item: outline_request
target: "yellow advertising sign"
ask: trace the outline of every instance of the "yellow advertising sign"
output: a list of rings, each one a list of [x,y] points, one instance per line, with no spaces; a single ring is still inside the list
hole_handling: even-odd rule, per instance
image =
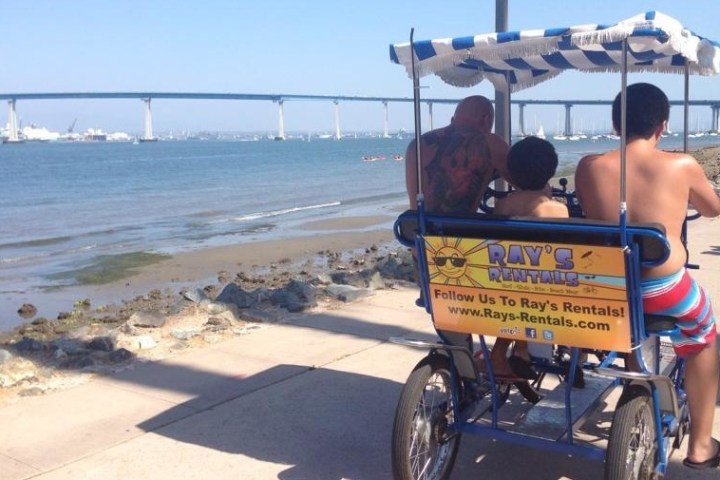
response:
[[[425,240],[425,251],[430,282],[429,291],[434,323],[440,329],[531,341],[605,350],[630,351],[630,314],[627,301],[624,254],[618,247],[428,236]]]

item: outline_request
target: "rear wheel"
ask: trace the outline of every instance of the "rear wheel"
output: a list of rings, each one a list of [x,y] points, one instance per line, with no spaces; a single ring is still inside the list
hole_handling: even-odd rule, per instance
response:
[[[454,463],[461,436],[449,427],[456,421],[453,412],[450,363],[446,356],[438,355],[429,355],[412,372],[403,388],[396,411],[393,428],[392,445],[392,459],[394,478],[398,480],[440,480],[448,478]],[[462,392],[458,392],[457,398],[462,398]]]
[[[655,478],[654,471],[657,462],[658,450],[652,403],[652,399],[649,393],[645,388],[635,385],[626,388],[621,397],[614,415],[608,443],[605,468],[605,479],[610,480],[647,480]]]

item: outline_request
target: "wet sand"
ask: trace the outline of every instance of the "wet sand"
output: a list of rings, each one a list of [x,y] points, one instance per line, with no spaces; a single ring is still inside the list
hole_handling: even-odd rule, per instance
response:
[[[72,311],[77,301],[88,299],[93,308],[100,306],[127,304],[153,290],[178,294],[182,289],[203,287],[217,283],[220,276],[231,278],[241,272],[249,275],[269,273],[271,269],[276,272],[301,263],[315,266],[317,270],[322,270],[322,258],[329,252],[363,252],[372,245],[400,246],[395,242],[391,229],[387,226],[391,218],[387,216],[351,217],[310,222],[300,227],[304,230],[317,231],[317,235],[205,248],[187,252],[182,252],[154,263],[133,269],[123,278],[99,285],[79,285],[46,292],[37,292],[19,295],[13,309],[19,309],[25,302],[34,305],[38,312],[35,317],[2,319],[2,330],[6,331],[24,322],[40,316],[53,320],[62,312]]]

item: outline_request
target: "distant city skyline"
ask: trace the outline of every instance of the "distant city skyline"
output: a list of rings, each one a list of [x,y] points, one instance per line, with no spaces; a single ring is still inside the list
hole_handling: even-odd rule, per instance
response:
[[[407,41],[412,26],[418,39],[471,35],[495,31],[495,2],[490,0],[457,0],[443,3],[415,0],[347,2],[275,0],[271,11],[263,2],[219,0],[171,5],[155,0],[111,0],[99,3],[88,0],[76,0],[71,8],[60,8],[51,0],[35,0],[31,8],[19,1],[4,4],[2,22],[5,41],[0,93],[91,91],[173,91],[231,93],[277,93],[411,97],[412,84],[401,67],[390,62],[387,45]],[[521,0],[509,0],[509,30],[568,26],[589,23],[611,24],[647,10],[657,10],[674,17],[696,33],[713,38],[720,5],[699,0],[621,1],[559,3]],[[155,131],[277,131],[277,105],[269,102],[176,101],[160,100],[152,102]],[[62,132],[77,119],[75,130],[94,129],[142,132],[144,109],[142,102],[128,100],[18,101],[17,117],[24,124],[32,123]],[[571,73],[514,95],[514,99],[584,98],[589,99],[612,99],[619,89],[619,75]],[[335,131],[334,104],[323,102],[285,102],[285,131]],[[385,114],[382,104],[340,104],[342,131],[382,131]],[[423,78],[423,97],[458,98],[472,94],[495,96],[488,82],[470,89],[453,88],[432,77]],[[542,125],[547,133],[556,131],[558,114],[563,119],[562,107],[534,107],[525,109],[526,126]],[[573,118],[585,128],[608,129],[610,111],[601,107],[573,107]],[[647,80],[660,85],[672,100],[682,99],[682,78],[676,75],[631,74],[629,81]],[[691,99],[718,99],[720,77],[691,79]],[[413,128],[412,105],[390,105],[389,130]],[[691,108],[691,128],[710,124],[710,108]],[[434,105],[434,125],[446,123],[452,115],[453,106]],[[682,115],[675,107],[671,115],[671,128],[679,129]],[[0,126],[7,122],[7,107],[0,106]],[[428,125],[425,106],[423,125]]]

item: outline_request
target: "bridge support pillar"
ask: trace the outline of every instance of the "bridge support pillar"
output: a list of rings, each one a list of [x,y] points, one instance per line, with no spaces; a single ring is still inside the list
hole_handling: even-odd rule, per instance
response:
[[[386,101],[382,101],[382,102],[384,109],[384,125],[382,138],[390,138],[389,131],[389,115],[388,102]]]
[[[284,127],[284,118],[283,105],[284,101],[281,99],[277,101],[279,107],[278,112],[278,132],[274,140],[284,140],[286,139]]]
[[[720,133],[720,105],[711,105],[712,117],[710,129],[712,133]]]
[[[339,100],[334,100],[335,108],[335,140],[340,140],[341,138],[340,123]]]
[[[571,104],[565,104],[565,125],[564,134],[567,138],[573,135],[572,126],[571,109],[573,105]]]
[[[153,133],[153,126],[151,106],[151,98],[146,98],[142,99],[145,105],[144,128],[144,133],[140,140],[142,142],[153,142],[158,140]]]
[[[8,102],[8,138],[4,141],[8,143],[17,143],[21,142],[18,133],[18,126],[16,110],[16,100],[11,98]]]
[[[432,102],[428,102],[428,106],[429,124],[429,129],[430,131],[434,129],[433,124],[433,106]]]
[[[525,137],[526,135],[524,117],[525,104],[524,103],[520,103],[519,105],[518,103],[519,111],[519,134],[521,137]]]

